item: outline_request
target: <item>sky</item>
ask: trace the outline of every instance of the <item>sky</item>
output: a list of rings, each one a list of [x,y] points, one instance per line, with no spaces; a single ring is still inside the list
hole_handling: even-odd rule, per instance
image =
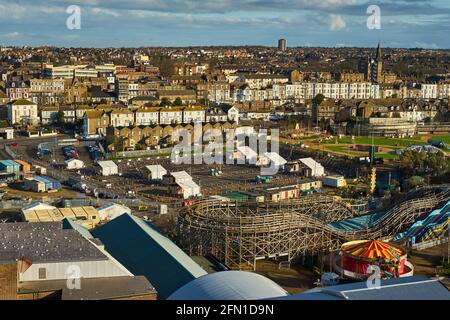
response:
[[[33,46],[48,45],[70,47],[128,47],[254,45],[276,46],[279,38],[286,38],[290,47],[351,47],[374,47],[379,40],[384,47],[450,49],[450,0],[176,0],[20,0],[10,1],[0,0],[0,46]],[[71,14],[65,10],[72,5],[80,6],[80,29],[69,29],[66,22]],[[366,21],[371,17],[367,12],[369,5],[377,5],[380,10],[380,29],[369,29]]]

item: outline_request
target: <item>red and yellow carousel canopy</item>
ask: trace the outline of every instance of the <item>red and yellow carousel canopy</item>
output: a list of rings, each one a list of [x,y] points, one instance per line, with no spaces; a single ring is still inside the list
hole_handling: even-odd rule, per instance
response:
[[[345,253],[356,257],[368,259],[372,259],[381,258],[387,260],[400,260],[398,259],[406,254],[403,251],[384,242],[379,241],[375,240],[364,240],[362,241],[356,241],[344,244],[341,249]]]

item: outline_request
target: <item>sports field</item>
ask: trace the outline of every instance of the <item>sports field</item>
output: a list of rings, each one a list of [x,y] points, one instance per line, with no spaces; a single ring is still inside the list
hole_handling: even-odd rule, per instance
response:
[[[366,137],[353,137],[348,136],[340,138],[328,138],[317,139],[311,144],[311,148],[324,149],[333,153],[357,157],[364,157],[369,155],[368,152],[353,150],[350,147],[354,145],[374,145],[381,148],[382,152],[376,153],[376,158],[382,158],[386,160],[396,160],[400,158],[395,152],[396,150],[401,149],[415,145],[427,145],[430,139],[441,141],[447,144],[450,144],[450,135],[425,135],[423,136],[419,136],[401,139],[402,138]]]

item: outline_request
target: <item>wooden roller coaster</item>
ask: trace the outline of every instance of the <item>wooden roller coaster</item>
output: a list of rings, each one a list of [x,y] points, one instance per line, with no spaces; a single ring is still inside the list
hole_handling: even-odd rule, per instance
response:
[[[352,230],[343,230],[330,226],[330,223],[355,217],[361,214],[351,209],[348,203],[331,196],[309,196],[287,202],[274,203],[201,201],[181,210],[178,219],[178,242],[190,255],[204,255],[212,253],[233,269],[243,270],[256,269],[256,260],[283,257],[290,262],[297,257],[329,252],[338,249],[344,242],[360,239],[380,239],[392,236],[410,226],[414,221],[450,199],[450,186],[445,186],[421,188],[411,192],[398,203],[390,208],[373,224],[364,229]]]

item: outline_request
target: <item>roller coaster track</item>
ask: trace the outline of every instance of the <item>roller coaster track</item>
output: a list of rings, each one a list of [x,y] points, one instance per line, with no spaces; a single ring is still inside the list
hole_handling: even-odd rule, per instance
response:
[[[311,196],[284,203],[240,203],[213,201],[201,201],[181,210],[178,219],[179,244],[192,255],[203,255],[211,253],[223,260],[225,264],[233,269],[255,269],[257,259],[285,257],[289,260],[302,256],[335,250],[348,241],[360,239],[378,239],[390,237],[410,226],[416,220],[450,199],[450,186],[445,186],[422,188],[411,192],[385,212],[383,216],[374,223],[362,229],[348,231],[332,227],[330,223],[359,216],[348,204],[334,197],[320,196]]]

